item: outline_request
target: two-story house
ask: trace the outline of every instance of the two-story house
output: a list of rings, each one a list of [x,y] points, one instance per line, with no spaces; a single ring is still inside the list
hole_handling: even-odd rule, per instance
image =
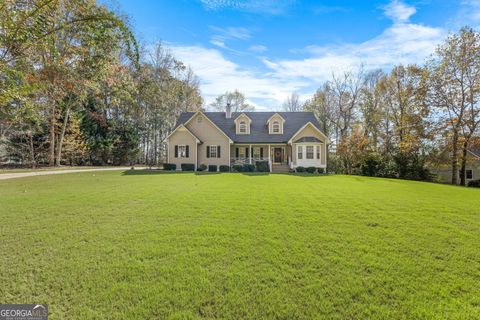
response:
[[[178,170],[183,163],[190,163],[195,165],[195,170],[200,164],[215,165],[253,164],[260,160],[268,161],[271,172],[293,169],[299,166],[308,167],[326,168],[327,161],[326,148],[328,141],[327,136],[320,130],[320,126],[312,112],[231,112],[227,105],[226,112],[188,112],[181,115],[174,129],[166,139],[168,151],[167,162],[176,164]]]

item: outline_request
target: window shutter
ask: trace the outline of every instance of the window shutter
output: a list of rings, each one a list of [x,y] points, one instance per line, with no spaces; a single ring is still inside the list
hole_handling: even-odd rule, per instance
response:
[[[221,150],[219,145],[218,147],[217,145],[217,158],[221,158],[221,151],[219,150]]]
[[[248,147],[244,149],[246,149],[245,155],[246,153],[246,157],[249,157],[249,148]]]
[[[236,158],[240,157],[239,156],[239,149],[240,148],[236,147]]]
[[[175,145],[174,150],[175,150],[174,153],[174,157],[177,158],[178,158],[178,145]]]
[[[210,146],[207,146],[206,153],[207,153],[206,156],[208,158],[210,158]]]
[[[186,158],[189,158],[189,145],[186,145],[185,154]]]
[[[261,147],[260,150],[260,157],[263,158],[263,153],[264,155],[263,148],[264,147]]]

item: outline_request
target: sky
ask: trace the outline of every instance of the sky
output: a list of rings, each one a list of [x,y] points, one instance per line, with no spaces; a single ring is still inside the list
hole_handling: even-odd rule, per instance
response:
[[[480,0],[414,0],[369,1],[347,0],[338,1],[324,0],[310,1],[292,0],[115,0],[116,9],[128,15],[135,32],[143,43],[150,44],[161,41],[168,46],[175,57],[191,67],[199,78],[201,91],[207,107],[219,94],[237,89],[245,94],[248,102],[255,106],[256,110],[279,110],[284,100],[294,92],[299,94],[302,100],[306,100],[335,73],[357,70],[362,64],[365,70],[381,68],[387,71],[396,64],[423,63],[448,34],[466,25],[476,28],[480,26]]]

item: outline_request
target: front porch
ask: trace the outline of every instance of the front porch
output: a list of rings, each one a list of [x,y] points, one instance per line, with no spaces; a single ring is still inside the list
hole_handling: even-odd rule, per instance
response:
[[[278,171],[285,172],[285,167],[287,171],[290,166],[291,156],[291,146],[284,144],[235,144],[231,146],[231,165],[255,164],[258,161],[268,161],[270,172],[274,172]]]

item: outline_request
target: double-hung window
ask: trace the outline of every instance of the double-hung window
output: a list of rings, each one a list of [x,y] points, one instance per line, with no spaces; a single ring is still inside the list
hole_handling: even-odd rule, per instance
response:
[[[216,145],[212,145],[211,147],[210,145],[210,158],[217,158],[217,147]]]
[[[299,160],[302,160],[303,158],[303,148],[302,146],[298,146],[297,148],[297,152],[298,156],[297,156]]]
[[[316,158],[319,159],[320,159],[320,146],[316,146]]]
[[[179,145],[178,148],[178,153],[179,157],[184,158],[186,157],[186,146],[184,145]]]
[[[306,146],[306,159],[314,159],[314,147],[312,146]]]

